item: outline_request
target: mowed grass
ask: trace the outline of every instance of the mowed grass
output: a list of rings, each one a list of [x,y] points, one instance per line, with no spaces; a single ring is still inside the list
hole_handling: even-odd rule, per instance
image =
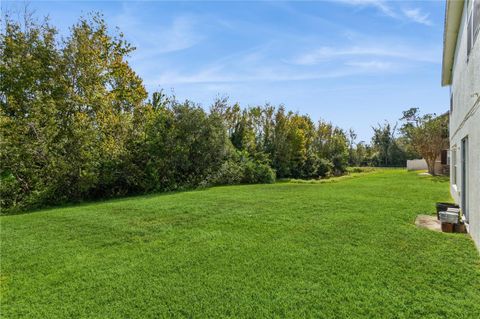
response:
[[[439,233],[414,227],[414,219],[417,214],[434,213],[434,202],[449,200],[447,181],[400,170],[381,170],[376,172],[328,183],[282,183],[267,185],[217,187],[206,190],[130,198],[34,212],[27,214],[1,217],[1,318],[150,318],[173,317],[206,318],[220,317],[408,318],[480,318],[480,257],[468,235]]]

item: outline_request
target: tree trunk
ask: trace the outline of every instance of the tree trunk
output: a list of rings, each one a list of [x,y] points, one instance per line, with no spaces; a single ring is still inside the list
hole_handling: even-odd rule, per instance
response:
[[[428,173],[432,175],[433,177],[435,174],[435,162],[436,158],[430,159],[432,158],[427,158],[424,160],[426,160],[428,168]]]

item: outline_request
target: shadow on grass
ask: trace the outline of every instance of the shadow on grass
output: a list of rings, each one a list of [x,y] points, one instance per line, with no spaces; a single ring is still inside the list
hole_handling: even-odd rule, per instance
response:
[[[315,179],[303,179],[287,178],[283,178],[277,179],[276,183],[284,183],[305,184],[315,184],[332,183],[342,181],[342,180],[354,178],[367,175],[369,174],[381,172],[385,170],[385,168],[369,167],[355,167],[353,168],[348,168],[346,172],[342,175],[336,176],[326,177]],[[393,168],[398,169],[399,168]]]
[[[140,199],[145,199],[152,198],[160,196],[171,196],[179,193],[199,191],[203,190],[208,188],[194,188],[190,189],[184,189],[172,191],[155,191],[147,193],[141,193],[125,195],[121,195],[101,198],[89,199],[68,202],[49,205],[43,205],[39,207],[34,208],[30,208],[26,210],[19,209],[4,211],[0,212],[0,217],[7,216],[21,215],[37,213],[43,213],[53,211],[58,209],[73,208],[88,206],[97,204],[102,203],[114,203],[130,201]]]
[[[93,198],[49,205],[43,205],[38,207],[26,209],[19,209],[4,211],[0,211],[0,217],[7,216],[20,215],[36,213],[43,213],[53,211],[59,209],[83,207],[103,203],[116,203],[153,198],[161,196],[172,196],[180,193],[195,192],[199,192],[218,187],[242,186],[249,185],[272,185],[268,183],[266,184],[261,183],[255,184],[242,184],[216,185],[190,187],[180,188],[176,190],[166,191],[154,191],[141,193],[137,193],[99,198]]]
[[[442,183],[448,183],[450,181],[450,177],[449,176],[441,175],[437,175],[433,176],[431,175],[427,175],[423,177],[433,182]]]

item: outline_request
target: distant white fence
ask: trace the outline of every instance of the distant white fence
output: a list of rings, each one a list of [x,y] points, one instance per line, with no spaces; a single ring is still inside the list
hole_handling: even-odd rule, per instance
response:
[[[407,160],[407,170],[427,170],[428,168],[426,161],[423,159],[415,159],[413,160]]]

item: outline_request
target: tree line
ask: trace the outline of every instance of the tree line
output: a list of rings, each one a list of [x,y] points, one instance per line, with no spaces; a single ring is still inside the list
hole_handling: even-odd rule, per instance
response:
[[[287,111],[284,106],[275,107],[271,105],[243,108],[237,104],[230,104],[227,98],[218,98],[208,110],[189,100],[181,101],[160,91],[148,94],[141,79],[128,63],[128,56],[134,50],[121,33],[111,33],[101,15],[95,15],[88,18],[82,18],[71,28],[68,37],[60,39],[57,30],[46,21],[40,23],[28,16],[22,23],[5,16],[0,41],[0,101],[1,105],[0,122],[1,143],[0,164],[0,202],[2,210],[7,212],[67,202],[161,191],[169,191],[213,185],[248,183],[272,183],[277,178],[318,178],[343,174],[349,165],[403,166],[409,154],[388,123],[375,129],[371,145],[356,141],[355,132],[347,132],[326,121],[314,122],[309,116]]]

